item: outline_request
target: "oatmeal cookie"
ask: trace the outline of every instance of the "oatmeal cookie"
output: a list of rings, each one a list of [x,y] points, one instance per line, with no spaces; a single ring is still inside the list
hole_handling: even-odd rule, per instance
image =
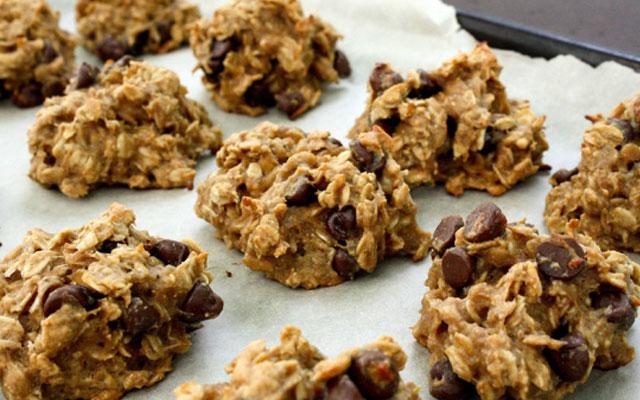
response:
[[[607,119],[601,115],[589,117],[594,124],[584,133],[584,140],[581,147],[582,159],[578,167],[571,170],[559,170],[551,177],[551,182],[554,187],[546,197],[545,221],[550,231],[556,233],[563,233],[570,229],[590,236],[604,249],[628,250],[640,253],[640,169],[636,167],[640,159],[640,95],[637,95],[616,107]]]
[[[30,177],[44,185],[58,187],[65,195],[75,198],[87,195],[89,191],[101,185],[127,185],[133,189],[192,187],[196,160],[203,152],[217,150],[221,141],[221,134],[218,128],[212,125],[203,107],[185,97],[187,90],[181,85],[177,75],[166,69],[125,58],[114,64],[108,63],[98,76],[96,69],[84,64],[69,86],[65,96],[50,99],[38,113],[35,125],[29,131],[29,147],[32,155]]]
[[[201,68],[204,74],[202,79],[205,86],[212,94],[213,100],[226,111],[256,116],[265,113],[268,108],[275,105],[293,119],[315,106],[321,95],[322,87],[325,82],[335,82],[350,75],[351,69],[346,55],[335,47],[340,37],[331,26],[314,16],[305,17],[298,0],[233,0],[228,4],[218,9],[210,21],[199,20],[192,31],[190,43],[198,62],[197,68]]]
[[[586,382],[593,368],[607,370],[624,366],[634,358],[635,351],[628,342],[627,335],[635,319],[640,300],[640,266],[621,253],[613,251],[602,251],[590,237],[569,230],[566,235],[541,236],[533,226],[523,221],[509,224],[500,209],[491,203],[485,203],[474,210],[465,221],[458,215],[444,218],[435,231],[432,248],[434,259],[427,281],[429,292],[423,297],[421,317],[414,329],[416,340],[431,351],[430,364],[431,394],[438,399],[471,399],[476,390],[482,400],[515,399],[560,399],[575,389],[578,384]]]
[[[0,101],[9,97],[17,107],[33,107],[42,103],[46,97],[62,95],[74,67],[74,56],[75,42],[72,36],[59,28],[59,13],[52,10],[44,0],[0,0]]]
[[[346,399],[359,400],[369,399],[376,400],[419,400],[418,389],[415,384],[403,382],[399,373],[405,366],[407,357],[398,344],[390,337],[382,337],[367,346],[346,351],[334,358],[326,358],[302,336],[299,328],[288,326],[281,332],[281,344],[271,349],[267,348],[264,340],[256,341],[248,345],[226,369],[231,378],[230,382],[211,385],[188,383],[181,385],[175,392],[177,400],[212,400],[255,399],[284,400],[292,399],[303,400],[342,400]]]
[[[416,208],[399,166],[383,149],[382,143],[391,139],[380,129],[361,134],[351,145],[351,151],[324,131],[306,135],[299,130],[263,123],[253,130],[236,134],[227,139],[217,155],[218,170],[207,178],[198,189],[198,200],[195,208],[197,215],[216,227],[219,235],[229,246],[243,252],[246,265],[288,286],[312,289],[321,286],[331,286],[353,278],[363,272],[373,272],[379,260],[391,254],[408,254],[418,261],[424,257],[430,242],[430,235],[419,228],[415,221]]]
[[[189,28],[200,16],[197,6],[183,0],[78,0],[76,8],[77,29],[81,36],[83,46],[103,60],[117,60],[127,54],[135,56],[148,53],[158,54],[168,52],[188,42],[189,34]]]
[[[459,196],[468,188],[486,191],[495,196],[502,194],[519,182],[536,173],[543,167],[542,160],[543,153],[548,147],[543,130],[544,117],[534,115],[526,101],[508,99],[505,89],[499,78],[501,68],[494,54],[486,44],[480,44],[468,54],[461,54],[434,71],[415,70],[410,72],[405,80],[387,64],[377,64],[369,79],[369,95],[365,111],[357,120],[350,133],[352,138],[378,125],[393,137],[388,151],[402,168],[408,171],[407,182],[412,185],[443,183],[449,193]]]
[[[80,229],[61,231],[54,235],[36,228],[28,232],[21,245],[7,255],[0,263],[0,379],[6,400],[43,399],[119,399],[128,391],[152,385],[161,380],[172,368],[172,359],[191,348],[190,332],[200,327],[202,321],[218,317],[224,302],[209,288],[210,276],[206,271],[208,255],[195,242],[188,240],[181,242],[153,237],[133,226],[135,217],[132,211],[119,204],[113,204],[106,212]]]

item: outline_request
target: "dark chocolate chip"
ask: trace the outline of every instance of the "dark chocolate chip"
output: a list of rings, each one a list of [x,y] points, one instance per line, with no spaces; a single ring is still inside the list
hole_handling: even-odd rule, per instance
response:
[[[143,54],[150,40],[151,34],[149,30],[145,30],[138,33],[135,37],[134,42],[131,46],[129,52],[135,56],[139,56]]]
[[[316,188],[309,183],[308,179],[304,177],[300,177],[285,197],[286,202],[288,206],[302,206],[310,204],[316,201],[317,198],[316,193]]]
[[[244,98],[248,105],[252,107],[270,107],[276,104],[275,99],[273,95],[270,91],[269,86],[265,81],[257,81],[252,84],[247,90],[244,95]]]
[[[336,137],[331,137],[327,140],[329,140],[329,142],[337,146],[341,147],[343,146],[339,139],[334,138]]]
[[[117,60],[123,57],[129,51],[126,45],[111,36],[106,36],[102,41],[97,44],[96,51],[99,58],[103,61],[113,60]]]
[[[462,247],[455,247],[446,250],[442,259],[442,269],[444,280],[453,288],[458,289],[468,285],[475,267],[475,261]]]
[[[400,117],[396,115],[388,118],[377,120],[373,125],[379,127],[385,131],[389,135],[392,137],[401,121]]]
[[[117,60],[117,61],[114,65],[121,68],[124,68],[129,66],[131,62],[136,60],[133,56],[129,55],[124,55],[124,56]]]
[[[295,115],[298,111],[304,104],[305,100],[303,95],[299,92],[292,92],[288,93],[281,93],[276,95],[277,108],[284,112],[291,117]]]
[[[76,89],[82,89],[87,88],[95,84],[98,73],[98,69],[84,62],[79,68],[77,74],[77,78]]]
[[[365,147],[359,140],[355,140],[350,146],[353,158],[356,160],[361,171],[374,173],[379,176],[383,172],[386,162],[387,157],[386,154],[379,156]]]
[[[561,183],[569,181],[573,176],[578,174],[578,170],[579,169],[575,168],[570,170],[565,169],[561,169],[555,172],[551,177],[552,183],[554,183],[554,186],[561,184]]]
[[[171,40],[172,38],[172,33],[173,21],[161,21],[156,24],[156,29],[158,33],[160,44],[165,43]]]
[[[208,76],[212,77],[215,76],[222,72],[224,68],[224,60],[228,52],[232,51],[233,44],[230,39],[219,40],[221,41],[214,40],[210,46],[211,54],[208,62],[208,66],[211,71]]]
[[[492,127],[487,127],[485,131],[483,148],[480,150],[480,154],[487,155],[497,150],[498,145],[503,139],[506,135],[506,133],[498,130]]]
[[[125,316],[125,332],[131,336],[137,336],[148,331],[155,326],[160,317],[160,313],[151,305],[147,304],[145,301],[138,297],[133,297],[127,309]]]
[[[10,97],[10,92],[5,88],[5,84],[3,79],[2,81],[0,78],[0,100],[2,100],[6,99]]]
[[[335,272],[341,277],[347,279],[353,279],[353,278],[358,270],[358,265],[357,260],[353,257],[345,250],[341,248],[337,248],[332,262],[332,267]]]
[[[455,241],[455,233],[464,226],[464,222],[461,216],[457,215],[454,215],[443,218],[435,230],[433,235],[432,246],[437,254],[442,254],[447,249],[453,246]]]
[[[458,128],[458,123],[456,119],[455,118],[451,116],[447,116],[446,124],[447,126],[447,133],[449,138],[454,138]]]
[[[640,132],[634,129],[632,124],[630,120],[614,118],[609,118],[607,121],[608,124],[613,126],[620,130],[623,135],[624,143],[628,143],[640,138]]]
[[[564,381],[569,382],[573,382],[581,380],[588,371],[590,364],[590,358],[587,344],[583,336],[579,332],[574,332],[562,338],[565,343],[559,350],[553,350],[549,349],[544,353],[553,371]]]
[[[45,317],[47,317],[60,309],[63,305],[68,304],[78,305],[81,306],[87,310],[91,310],[97,306],[97,301],[90,289],[80,285],[71,284],[69,285],[62,286],[51,291],[44,300],[43,311]]]
[[[408,97],[412,98],[421,99],[427,99],[439,93],[443,90],[441,86],[431,77],[429,73],[423,70],[419,70],[420,86],[409,93]]]
[[[43,63],[47,64],[53,62],[58,57],[58,53],[55,49],[52,44],[47,42],[43,50],[43,54],[42,59]]]
[[[57,81],[59,82],[55,82],[47,84],[43,86],[42,92],[45,97],[46,98],[63,95],[65,90],[66,86],[63,82]]]
[[[445,358],[435,363],[431,368],[430,373],[430,394],[438,400],[469,400],[473,398],[475,390],[471,384],[459,378],[455,373],[448,359]]]
[[[357,226],[355,208],[351,206],[347,206],[340,210],[335,210],[330,213],[326,224],[329,232],[336,240],[346,240],[350,237]]]
[[[45,98],[42,92],[42,85],[37,82],[32,82],[24,85],[14,92],[12,96],[12,100],[13,104],[21,108],[28,108],[37,106],[43,103]]]
[[[353,357],[348,374],[359,390],[362,395],[367,399],[372,400],[385,400],[393,397],[398,389],[400,379],[397,367],[392,359],[378,350],[364,350]]]
[[[473,243],[486,241],[494,239],[502,235],[505,231],[507,223],[507,219],[500,209],[495,204],[487,202],[482,204],[472,211],[465,221],[464,238]]]
[[[593,307],[599,309],[604,308],[608,322],[619,325],[624,330],[630,329],[636,318],[636,310],[631,304],[628,296],[624,293],[612,287],[606,287],[591,296]]]
[[[223,300],[206,284],[200,282],[195,284],[187,296],[181,308],[185,314],[181,318],[186,322],[191,323],[195,323],[215,318],[222,312],[224,304]]]
[[[352,71],[349,60],[345,54],[341,50],[336,50],[334,58],[334,68],[337,72],[340,78],[345,78],[351,75]]]
[[[384,64],[377,64],[370,76],[369,81],[371,87],[376,97],[383,93],[384,91],[393,86],[404,81],[401,75],[391,69],[388,65]]]
[[[544,241],[537,246],[536,253],[536,257],[539,270],[546,275],[552,278],[566,280],[573,278],[580,273],[586,263],[584,256],[584,252],[574,239],[568,238],[562,239],[557,238]]]
[[[149,252],[153,256],[159,259],[166,264],[177,266],[186,260],[190,254],[190,250],[187,246],[180,242],[171,240],[161,240],[153,245]]]
[[[105,240],[100,246],[98,249],[99,252],[108,254],[112,252],[115,248],[116,249],[119,244],[121,244],[122,243],[110,240]]]
[[[324,400],[365,400],[365,399],[351,379],[346,375],[342,375],[329,381],[327,385],[327,391]]]

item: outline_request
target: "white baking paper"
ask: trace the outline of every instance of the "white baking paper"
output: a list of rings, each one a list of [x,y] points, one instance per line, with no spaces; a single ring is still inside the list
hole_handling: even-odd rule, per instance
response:
[[[188,380],[211,383],[225,380],[224,366],[251,341],[264,337],[270,345],[277,343],[280,329],[287,324],[299,325],[310,341],[328,355],[369,342],[381,335],[391,335],[399,341],[410,357],[403,377],[422,386],[422,398],[428,398],[428,352],[414,341],[409,328],[417,321],[430,259],[416,264],[404,258],[390,259],[382,263],[374,274],[336,287],[309,291],[288,289],[243,266],[240,255],[213,238],[214,228],[196,217],[193,210],[197,192],[185,190],[157,191],[134,191],[126,189],[101,189],[80,200],[71,200],[54,190],[47,190],[28,178],[29,160],[26,136],[37,109],[20,110],[5,102],[0,105],[0,226],[0,257],[19,244],[27,229],[38,227],[54,232],[67,227],[78,227],[100,214],[111,202],[118,201],[136,210],[138,227],[167,238],[193,238],[209,252],[211,268],[215,276],[213,287],[225,300],[224,313],[195,334],[192,350],[175,361],[175,371],[153,388],[130,394],[127,399],[171,399],[173,389]],[[302,0],[305,11],[314,13],[333,24],[346,38],[339,45],[350,58],[353,68],[353,77],[327,88],[319,106],[292,123],[277,112],[255,118],[225,113],[216,107],[200,82],[200,73],[192,74],[195,59],[188,47],[167,55],[146,57],[151,63],[170,68],[179,74],[191,97],[205,105],[213,120],[220,125],[226,136],[268,120],[309,130],[327,130],[342,140],[364,107],[367,77],[375,62],[387,61],[404,72],[412,68],[433,69],[458,52],[473,49],[474,39],[458,27],[453,9],[436,0]],[[567,55],[549,61],[534,59],[511,52],[499,51],[499,58],[504,67],[502,78],[511,96],[530,99],[534,112],[547,115],[546,132],[551,147],[544,160],[555,168],[574,167],[580,158],[579,148],[583,130],[589,126],[585,114],[606,113],[619,102],[640,89],[640,75],[620,65],[609,63],[593,68]],[[542,228],[543,199],[550,188],[545,174],[538,174],[497,199],[483,193],[470,191],[460,198],[451,197],[441,188],[420,188],[412,191],[419,209],[418,220],[423,228],[432,231],[443,216],[455,213],[465,215],[481,201],[492,200],[502,207],[510,220],[525,218]],[[637,360],[627,367],[605,373],[595,372],[588,383],[579,389],[572,399],[638,399],[640,391],[640,368]],[[50,0],[51,5],[62,12],[62,26],[74,32],[73,0]],[[214,158],[206,158],[198,164],[197,184],[215,169]],[[203,15],[209,16],[223,1],[199,1]],[[78,61],[98,61],[82,49],[77,49]],[[631,342],[640,344],[640,325],[636,324],[631,333]]]

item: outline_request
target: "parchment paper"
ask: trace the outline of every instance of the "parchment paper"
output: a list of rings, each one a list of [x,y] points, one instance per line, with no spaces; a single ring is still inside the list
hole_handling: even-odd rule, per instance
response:
[[[27,229],[38,227],[54,232],[67,227],[78,227],[95,217],[116,200],[134,209],[138,217],[137,225],[155,235],[178,239],[189,237],[196,240],[209,252],[211,268],[215,276],[214,289],[225,299],[225,309],[221,316],[196,333],[191,351],[175,361],[175,370],[164,381],[150,389],[130,394],[129,399],[172,398],[172,390],[184,381],[218,382],[226,379],[223,367],[252,340],[263,338],[271,344],[277,343],[280,329],[287,324],[299,325],[307,337],[326,354],[333,355],[345,349],[364,344],[383,334],[395,336],[409,355],[409,363],[402,376],[421,385],[423,398],[428,398],[427,369],[428,352],[414,341],[409,328],[417,321],[429,260],[416,264],[402,258],[387,260],[370,276],[337,287],[312,291],[290,290],[244,267],[239,253],[230,250],[213,237],[214,229],[194,215],[195,191],[133,191],[126,189],[100,189],[83,200],[70,200],[56,191],[44,189],[27,177],[29,162],[26,134],[35,117],[36,109],[19,110],[6,102],[0,104],[0,227],[0,257],[19,244]],[[195,61],[188,47],[167,55],[146,57],[151,63],[171,68],[179,74],[191,97],[203,103],[227,136],[265,120],[296,126],[306,130],[328,130],[342,140],[364,106],[366,82],[374,62],[387,61],[405,72],[411,68],[432,69],[459,51],[469,51],[474,45],[473,37],[458,28],[453,9],[436,0],[303,0],[305,11],[315,13],[334,25],[345,37],[340,46],[350,58],[354,72],[351,78],[328,88],[321,100],[322,104],[293,123],[277,112],[257,118],[226,114],[215,106],[200,82],[200,74],[191,74]],[[502,78],[511,96],[530,99],[535,112],[547,115],[547,136],[551,146],[544,160],[555,168],[574,167],[580,158],[579,145],[587,123],[584,114],[604,113],[640,88],[640,75],[611,62],[594,69],[570,56],[562,56],[550,61],[534,59],[511,52],[499,51],[499,58],[504,67]],[[454,213],[465,215],[481,201],[492,200],[502,207],[511,221],[525,217],[544,231],[542,218],[548,175],[540,174],[498,198],[470,190],[460,199],[452,198],[441,188],[420,188],[412,191],[419,208],[418,220],[423,228],[432,231],[443,216]],[[571,399],[637,399],[640,392],[640,368],[637,360],[627,367],[606,373],[594,372],[588,384],[581,387]],[[62,26],[74,32],[73,0],[50,0],[51,5],[62,12]],[[211,156],[198,165],[197,184],[215,168]],[[223,1],[199,1],[203,15],[209,16]],[[640,344],[640,327],[638,323],[631,331],[631,342]],[[77,49],[78,60],[98,61],[82,49]]]

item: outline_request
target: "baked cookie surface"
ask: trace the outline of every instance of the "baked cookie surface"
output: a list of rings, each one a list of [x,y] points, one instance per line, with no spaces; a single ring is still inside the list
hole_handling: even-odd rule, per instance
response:
[[[628,331],[634,322],[640,301],[640,266],[621,253],[601,250],[589,237],[571,232],[566,236],[544,236],[524,221],[509,224],[501,210],[491,203],[485,203],[472,212],[465,221],[459,216],[445,217],[435,231],[432,248],[434,259],[427,281],[429,292],[423,297],[421,317],[414,329],[415,338],[430,351],[430,392],[437,399],[471,399],[476,390],[481,399],[561,399],[587,380],[593,368],[607,370],[624,366],[634,358],[635,351],[627,341]]]
[[[377,64],[369,79],[369,95],[365,111],[357,120],[350,133],[352,138],[376,125],[392,136],[392,143],[388,150],[402,168],[408,170],[407,181],[412,186],[423,184],[444,184],[447,191],[456,196],[462,195],[465,189],[484,190],[493,195],[501,195],[516,184],[539,171],[542,166],[542,154],[548,147],[543,130],[544,118],[533,113],[526,101],[508,99],[505,88],[498,78],[502,69],[493,53],[486,44],[480,44],[471,52],[458,55],[435,71],[414,70],[409,73],[406,80],[386,64]]]
[[[178,242],[154,237],[135,228],[133,211],[114,203],[106,212],[80,229],[66,230],[51,234],[39,229],[29,231],[21,244],[0,262],[0,374],[3,392],[6,400],[41,399],[120,399],[125,392],[158,383],[172,368],[172,359],[191,348],[190,332],[200,327],[202,321],[217,317],[222,310],[223,302],[208,286],[211,278],[207,271],[207,254],[193,241]]]
[[[415,384],[403,382],[399,374],[406,364],[407,357],[398,344],[390,337],[382,337],[367,346],[346,351],[336,357],[326,358],[302,336],[299,328],[288,326],[281,332],[281,344],[269,350],[262,339],[249,344],[225,370],[230,376],[230,382],[211,385],[202,385],[195,383],[185,383],[174,391],[178,400],[210,400],[255,399],[284,400],[290,399],[307,400],[334,400],[343,399],[362,400],[366,399],[379,400],[419,400],[418,389]]]
[[[246,265],[288,286],[312,289],[321,286],[331,286],[353,278],[361,273],[374,271],[377,264],[383,257],[396,254],[407,254],[418,260],[424,257],[430,242],[430,235],[419,228],[415,220],[416,208],[399,166],[383,151],[381,143],[390,138],[380,129],[363,134],[351,144],[351,151],[324,132],[317,132],[306,135],[301,130],[264,123],[252,130],[238,133],[228,138],[217,155],[218,170],[209,176],[198,188],[197,215],[217,228],[219,237],[229,246],[243,252]]]
[[[59,28],[59,13],[52,10],[44,0],[0,0],[0,101],[9,97],[17,107],[33,107],[42,103],[46,97],[62,95],[73,70],[75,42],[72,36]]]
[[[578,167],[572,170],[560,170],[553,175],[551,181],[554,187],[547,196],[544,217],[548,228],[555,233],[562,233],[569,229],[591,236],[603,249],[612,249],[640,252],[640,169],[636,168],[640,158],[640,94],[615,107],[608,119],[601,115],[590,117],[594,125],[585,132],[581,147],[582,159]]]
[[[89,191],[99,186],[124,185],[134,189],[192,187],[195,174],[196,159],[205,152],[218,150],[221,140],[221,132],[210,121],[204,108],[196,102],[186,98],[186,88],[181,85],[178,76],[169,70],[134,61],[126,57],[115,63],[106,65],[100,73],[84,63],[69,86],[65,96],[50,99],[37,114],[36,121],[29,132],[29,148],[32,155],[29,177],[46,186],[59,188],[65,195],[75,198],[87,195]]]
[[[149,53],[156,54],[168,52],[188,42],[190,25],[197,20],[200,16],[197,6],[183,0],[79,0],[76,5],[76,14],[77,28],[82,40],[83,46],[103,60],[117,60],[126,55],[139,55]]]
[[[256,116],[265,113],[267,109],[275,105],[293,119],[316,105],[321,95],[324,82],[334,82],[351,74],[349,62],[345,54],[335,48],[340,37],[331,26],[314,16],[305,16],[298,0],[233,0],[217,10],[210,21],[201,20],[193,28],[190,44],[198,63],[197,67],[205,73],[202,79],[205,86],[212,94],[213,100],[226,111]]]

